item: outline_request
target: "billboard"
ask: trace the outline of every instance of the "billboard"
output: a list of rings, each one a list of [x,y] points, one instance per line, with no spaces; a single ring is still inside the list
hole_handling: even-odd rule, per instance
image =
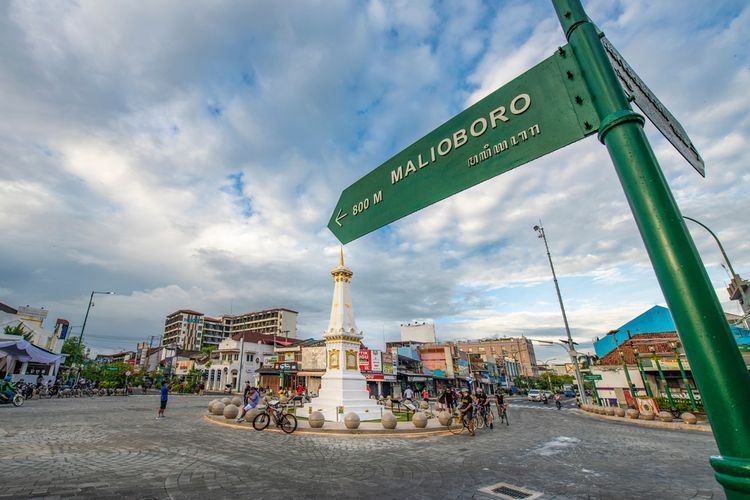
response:
[[[361,349],[359,351],[359,368],[360,372],[368,372],[372,371],[371,368],[371,350]]]

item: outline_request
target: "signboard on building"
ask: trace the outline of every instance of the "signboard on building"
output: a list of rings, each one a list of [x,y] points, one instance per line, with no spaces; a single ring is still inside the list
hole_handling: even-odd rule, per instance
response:
[[[295,353],[293,352],[285,352],[284,355],[284,361],[288,362],[292,362],[295,361]]]
[[[298,367],[296,362],[279,362],[281,363],[276,363],[273,365],[274,369],[285,371],[297,371]]]
[[[361,349],[359,351],[359,368],[360,372],[368,372],[372,371],[371,368],[371,350]]]
[[[375,373],[383,373],[382,356],[382,352],[378,350],[372,350],[370,358],[371,364],[371,371]]]
[[[393,354],[389,351],[384,351],[382,354],[382,373],[389,375],[395,375],[396,371],[396,366],[393,362]]]
[[[263,365],[266,366],[272,366],[280,361],[277,355],[265,354],[263,356]]]

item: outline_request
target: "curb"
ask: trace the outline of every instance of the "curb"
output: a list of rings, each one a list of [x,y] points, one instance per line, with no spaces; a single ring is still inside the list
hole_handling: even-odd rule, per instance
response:
[[[624,423],[638,426],[680,431],[701,432],[712,433],[712,429],[710,425],[701,425],[697,424],[693,425],[682,423],[670,423],[653,420],[651,421],[636,419],[630,419],[626,417],[620,417],[595,414],[576,409],[574,413],[601,420]]]
[[[298,428],[290,435],[321,436],[366,437],[412,438],[423,437],[452,435],[448,429],[404,429],[388,430],[384,429],[376,430],[352,430],[336,429],[326,430],[303,428]],[[243,424],[234,422],[229,422],[223,417],[207,415],[203,415],[203,419],[208,422],[220,426],[242,430],[248,430],[256,432],[251,425],[247,423]],[[262,432],[268,431],[276,433],[285,434],[279,429],[269,427]]]

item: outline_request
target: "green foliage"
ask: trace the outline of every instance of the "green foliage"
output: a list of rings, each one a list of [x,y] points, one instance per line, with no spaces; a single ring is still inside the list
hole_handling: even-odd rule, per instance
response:
[[[60,353],[68,355],[66,362],[68,364],[75,363],[79,363],[87,359],[88,351],[84,343],[81,342],[80,349],[78,345],[79,337],[70,337],[64,340],[64,343]]]
[[[15,326],[6,325],[4,328],[4,333],[7,335],[19,336],[23,337],[23,339],[27,341],[31,341],[33,337],[33,333],[26,330],[22,324],[19,324]]]
[[[672,398],[675,405],[676,409],[682,412],[690,412],[694,411],[689,398]],[[660,410],[664,410],[669,411],[670,409],[669,399],[665,397],[656,397],[655,400]],[[704,410],[701,400],[696,400],[696,405],[698,409],[695,411],[703,412]]]
[[[201,351],[202,352],[209,355],[218,348],[214,346],[205,346],[200,349]]]

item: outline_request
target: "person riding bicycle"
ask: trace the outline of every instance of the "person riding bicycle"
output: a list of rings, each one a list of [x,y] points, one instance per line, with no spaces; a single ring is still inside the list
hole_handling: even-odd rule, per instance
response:
[[[466,422],[470,422],[473,417],[474,404],[472,399],[467,388],[463,388],[461,392],[461,396],[458,409],[463,421]],[[470,435],[473,436],[475,435],[473,427],[470,423],[468,426]]]
[[[477,388],[476,393],[477,411],[478,409],[480,415],[485,421],[487,423],[490,410],[490,402],[487,396],[484,392],[482,388]],[[489,425],[492,430],[493,426],[490,421]]]
[[[6,399],[11,400],[13,399],[16,393],[16,386],[12,382],[12,378],[10,375],[6,375],[6,376],[0,383],[0,396]]]

